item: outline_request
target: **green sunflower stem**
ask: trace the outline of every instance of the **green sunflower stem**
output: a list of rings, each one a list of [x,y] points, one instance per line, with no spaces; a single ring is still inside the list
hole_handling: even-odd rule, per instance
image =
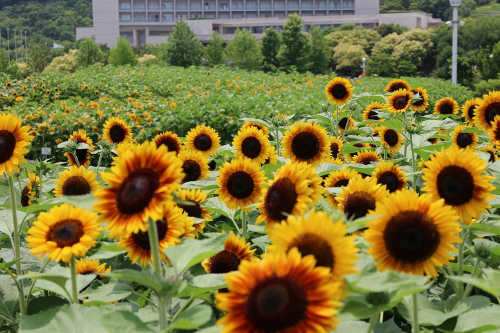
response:
[[[374,330],[376,324],[378,320],[379,314],[377,313],[370,317],[368,331],[367,329],[367,333],[371,333],[375,331]]]
[[[159,320],[159,324],[160,332],[163,332],[166,328],[167,320],[166,316],[167,314],[166,310],[167,304],[168,299],[161,297],[160,296],[158,306]]]
[[[38,173],[39,180],[39,184],[40,188],[38,190],[37,195],[39,199],[41,199],[42,191],[43,172],[43,171],[41,167],[39,174]],[[28,177],[29,179],[29,176]]]
[[[14,186],[14,181],[12,176],[8,177],[11,202],[11,207],[13,219],[14,235],[14,260],[20,258],[20,229],[18,224],[17,215],[17,207],[15,191]],[[21,281],[21,287],[18,288],[19,294],[19,299],[21,314],[26,314],[26,310],[24,294]],[[16,274],[18,277],[22,275],[21,262],[18,260],[15,265],[16,267]]]
[[[241,211],[242,227],[242,235],[245,235],[247,232],[247,227],[246,214],[242,209]]]
[[[479,258],[476,258],[476,261],[473,268],[471,275],[471,277],[475,277],[476,275],[476,271],[478,268],[481,261]],[[469,283],[465,289],[464,298],[470,297],[469,296],[472,290],[473,286],[473,285]]]
[[[96,174],[98,174],[100,165],[101,163],[103,152],[102,148],[100,153],[96,169]]]
[[[79,169],[80,165],[80,164],[76,154],[76,151],[71,153],[74,158],[76,164]]]
[[[74,254],[71,258],[70,263],[71,276],[72,294],[72,300],[73,304],[77,304],[79,303],[78,298],[78,294],[76,276],[76,260]]]
[[[150,219],[148,221],[148,232],[151,251],[154,271],[160,278],[161,276],[161,267],[160,254],[158,236],[156,224],[154,220]]]
[[[412,332],[415,333],[419,333],[418,313],[418,294],[413,294],[412,297]]]

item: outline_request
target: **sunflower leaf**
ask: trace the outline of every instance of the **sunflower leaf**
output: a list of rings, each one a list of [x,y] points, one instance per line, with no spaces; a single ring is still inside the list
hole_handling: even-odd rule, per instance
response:
[[[172,322],[164,332],[170,332],[175,329],[192,330],[197,328],[206,323],[211,319],[212,315],[212,308],[207,305],[199,305],[189,308],[180,314],[175,321]]]
[[[143,285],[148,288],[149,288],[158,292],[162,289],[162,284],[151,278],[148,274],[134,270],[128,269],[123,270],[119,270],[105,273],[100,273],[100,275],[138,283]]]
[[[76,207],[82,208],[87,210],[92,211],[92,206],[98,201],[94,197],[92,193],[88,193],[90,194],[81,195],[69,196],[64,195],[60,197],[61,201],[67,203]]]

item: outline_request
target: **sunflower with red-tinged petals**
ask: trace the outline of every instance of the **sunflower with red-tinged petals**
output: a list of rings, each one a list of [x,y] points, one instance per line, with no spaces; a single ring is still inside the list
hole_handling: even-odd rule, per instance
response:
[[[389,93],[392,93],[399,90],[406,90],[410,91],[411,90],[411,86],[410,85],[406,80],[400,79],[394,79],[390,81],[384,90],[385,91]]]
[[[31,141],[34,137],[28,134],[30,130],[30,126],[22,126],[22,119],[12,114],[8,114],[2,113],[0,116],[0,175],[6,172],[8,176],[12,176],[12,172],[19,172],[19,164],[25,162],[24,154],[28,153],[28,149],[26,147],[30,145]]]
[[[90,149],[76,149],[76,157],[78,161],[78,165],[72,153],[68,152],[64,154],[68,159],[68,165],[71,166],[79,166],[77,165],[83,166],[87,169],[90,165],[90,152],[95,149],[92,139],[89,136],[88,138],[85,130],[81,130],[78,132],[74,131],[72,135],[69,137],[68,141],[75,141],[76,139],[76,144],[84,143],[91,147]]]
[[[178,155],[181,152],[182,142],[177,135],[178,134],[173,133],[170,131],[162,133],[161,133],[155,136],[154,140],[153,140],[158,147],[162,145],[168,146],[167,147],[169,152],[174,152]]]
[[[250,250],[251,244],[246,242],[245,238],[241,238],[235,235],[233,231],[230,231],[230,235],[226,240],[224,244],[224,250],[213,256],[204,260],[201,264],[205,270],[206,273],[211,274],[229,273],[229,272],[238,270],[240,263],[245,260],[250,260],[253,256],[256,250],[257,249]]]
[[[458,114],[459,109],[459,105],[458,104],[453,98],[449,97],[445,97],[441,99],[435,104],[434,111],[435,114],[448,115],[454,115]]]

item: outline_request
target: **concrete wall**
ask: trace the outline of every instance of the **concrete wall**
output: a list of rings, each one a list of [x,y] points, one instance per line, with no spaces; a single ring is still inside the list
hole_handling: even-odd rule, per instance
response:
[[[95,36],[96,37],[95,42],[101,44],[106,44],[112,48],[116,46],[117,38],[120,34],[119,21],[119,14],[118,10],[119,6],[119,0],[93,0],[93,21]]]
[[[379,14],[379,0],[355,0],[355,15],[375,15]]]
[[[422,12],[413,12],[411,13],[398,13],[384,14],[380,14],[380,24],[398,24],[407,27],[411,29],[421,28],[426,29],[429,25],[429,20],[432,19],[429,14]]]
[[[95,36],[94,27],[77,27],[76,30],[76,38],[77,40],[85,38],[91,38],[94,34]]]

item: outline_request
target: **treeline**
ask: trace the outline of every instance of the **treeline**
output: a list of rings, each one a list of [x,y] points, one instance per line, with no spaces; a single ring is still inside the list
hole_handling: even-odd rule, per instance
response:
[[[380,12],[384,13],[412,11],[423,11],[432,14],[433,17],[440,18],[445,21],[452,20],[452,9],[449,0],[380,0]],[[473,12],[477,7],[497,2],[499,0],[463,0],[460,9],[460,16],[465,18],[473,15]]]

